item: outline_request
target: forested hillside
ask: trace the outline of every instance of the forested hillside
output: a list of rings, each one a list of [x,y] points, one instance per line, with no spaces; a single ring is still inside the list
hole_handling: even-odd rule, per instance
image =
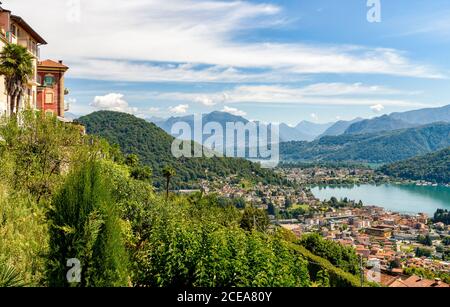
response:
[[[383,173],[387,175],[399,178],[415,180],[424,180],[430,182],[445,184],[450,183],[450,147],[437,152],[422,156],[391,164],[383,166],[380,170]]]
[[[236,175],[240,178],[244,178],[262,182],[287,183],[270,170],[262,169],[259,164],[252,163],[244,159],[224,158],[175,158],[171,152],[171,146],[174,138],[152,123],[128,114],[108,111],[100,111],[80,118],[78,121],[86,127],[88,133],[102,137],[112,144],[117,144],[125,154],[137,154],[142,163],[151,167],[153,171],[156,186],[161,186],[161,172],[165,165],[170,165],[177,170],[177,175],[174,179],[174,185],[178,187],[190,187],[201,179],[209,179]]]
[[[313,142],[296,142],[282,143],[281,148],[282,160],[287,161],[350,161],[374,163],[387,163],[400,161],[413,157],[433,152],[450,146],[450,124],[442,123],[439,123],[415,128],[392,131],[370,134],[348,134],[337,136],[327,136]]]
[[[187,197],[155,192],[147,178],[137,179],[132,176],[134,169],[117,149],[109,145],[105,140],[90,135],[84,136],[78,126],[64,124],[53,118],[30,113],[21,117],[20,127],[15,119],[0,123],[0,287],[18,286],[93,287],[178,287],[257,287],[360,286],[354,273],[356,254],[336,243],[325,243],[320,238],[317,246],[303,243],[289,231],[267,224],[267,212],[251,207],[240,209],[221,201],[214,195],[204,196],[200,193]],[[77,263],[82,270],[68,275],[68,267]],[[344,256],[339,259],[334,257],[335,252]]]

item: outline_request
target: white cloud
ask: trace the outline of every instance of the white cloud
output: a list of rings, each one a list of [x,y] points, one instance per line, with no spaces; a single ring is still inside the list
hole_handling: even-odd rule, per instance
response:
[[[278,104],[297,104],[320,105],[364,105],[371,106],[378,104],[386,106],[417,107],[427,106],[426,104],[402,99],[377,97],[381,95],[405,94],[409,96],[409,93],[398,90],[377,86],[365,85],[358,83],[354,84],[332,83],[320,83],[302,87],[295,87],[275,85],[242,85],[225,92],[201,93],[185,93],[181,92],[163,93],[154,93],[154,98],[159,100],[200,102],[198,96],[212,104],[253,103]]]
[[[230,113],[231,114],[237,116],[246,116],[247,114],[247,113],[243,111],[236,108],[225,106],[224,107],[222,110],[222,112]]]
[[[148,112],[151,113],[158,113],[160,110],[160,108],[154,107],[150,107],[149,109],[148,107]]]
[[[383,74],[414,77],[435,78],[444,77],[441,73],[432,67],[411,61],[403,52],[394,49],[339,45],[316,45],[300,43],[248,42],[233,39],[242,29],[275,27],[281,25],[285,19],[282,6],[247,1],[175,0],[144,0],[122,1],[98,0],[81,2],[81,22],[74,23],[67,19],[67,6],[65,1],[41,0],[39,6],[29,5],[29,1],[22,0],[8,3],[8,8],[21,15],[51,43],[43,52],[46,57],[65,58],[71,66],[70,75],[85,78],[124,80],[166,80],[171,77],[173,81],[200,79],[204,80],[230,78],[236,79],[248,77],[242,68],[266,69],[279,74],[315,74],[326,73]],[[180,70],[188,76],[176,73],[180,68],[150,66],[141,62],[188,63],[208,64],[220,68],[218,72],[190,67],[185,67]],[[48,20],[47,7],[52,7],[52,20]],[[110,59],[122,59],[117,62]],[[127,72],[127,65],[132,67]]]
[[[136,113],[139,109],[132,107],[130,107],[127,101],[123,99],[125,95],[118,93],[110,93],[103,96],[96,96],[90,106],[94,107],[101,110],[107,110],[120,112],[131,113]]]
[[[370,106],[370,108],[373,112],[378,113],[382,112],[383,111],[385,107],[381,104],[375,104],[377,105]]]
[[[169,112],[177,114],[182,114],[187,113],[188,109],[189,109],[189,105],[185,104],[181,104],[173,107],[169,107]]]
[[[315,121],[317,121],[319,118],[317,114],[313,113],[309,115],[311,116],[310,117]]]
[[[205,96],[200,96],[196,98],[195,101],[200,103],[205,106],[212,106],[216,105],[216,103],[212,98]]]

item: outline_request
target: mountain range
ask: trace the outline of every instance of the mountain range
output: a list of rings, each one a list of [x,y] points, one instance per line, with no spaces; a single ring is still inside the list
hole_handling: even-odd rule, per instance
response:
[[[342,120],[335,123],[323,132],[319,137],[319,138],[323,136],[335,136],[339,135],[344,134],[349,127],[353,124],[365,120],[361,118],[356,118],[356,119],[349,121],[342,121]]]
[[[222,178],[229,176],[265,183],[289,184],[271,170],[263,169],[258,164],[242,159],[216,157],[212,158],[174,158],[171,149],[174,138],[156,125],[145,120],[129,114],[109,111],[99,111],[79,118],[77,121],[86,127],[86,133],[104,138],[111,144],[119,145],[122,152],[126,154],[135,153],[144,165],[150,166],[153,171],[155,186],[161,187],[162,169],[168,164],[176,169],[177,175],[173,180],[175,186],[179,188],[191,188],[193,184],[198,186],[198,179]]]
[[[428,125],[406,129],[380,132],[368,134],[345,134],[337,136],[326,136],[312,142],[292,142],[282,143],[280,149],[282,160],[293,162],[318,161],[348,161],[372,163],[388,163],[402,160],[436,151],[450,146],[450,123],[435,123]]]
[[[344,134],[357,134],[372,133],[386,131],[390,131],[421,126],[437,122],[450,122],[450,105],[438,108],[430,108],[411,111],[400,113],[393,113],[389,115],[385,115],[371,119],[363,120],[352,124],[345,130]]]
[[[297,126],[293,127],[287,124],[283,123],[280,124],[280,142],[299,141],[312,141],[327,130],[333,123],[322,124],[305,121],[301,121]],[[215,111],[215,112],[202,115],[202,119],[203,123],[214,122],[219,123],[225,131],[226,123],[241,123],[246,124],[250,121],[243,117],[224,112]],[[153,117],[146,119],[155,124],[171,135],[178,137],[179,136],[171,131],[174,124],[178,122],[184,122],[188,123],[190,127],[193,127],[194,119],[194,115],[187,115],[189,116],[175,117],[171,117],[167,119],[162,119]]]
[[[450,105],[438,108],[430,108],[379,116],[371,119],[366,119],[358,118],[348,121],[340,121],[333,123],[315,123],[307,121],[302,121],[294,127],[285,123],[280,123],[280,142],[302,141],[306,141],[310,142],[325,136],[337,136],[345,134],[368,134],[388,131],[392,131],[417,127],[437,122],[450,122]],[[215,111],[211,113],[203,115],[203,123],[210,122],[218,122],[224,129],[227,122],[240,122],[246,124],[249,120],[241,116],[232,115],[228,113]],[[192,127],[194,119],[193,115],[179,117],[172,117],[165,119],[152,117],[146,120],[154,123],[171,135],[171,129],[174,123],[179,122],[186,122]]]

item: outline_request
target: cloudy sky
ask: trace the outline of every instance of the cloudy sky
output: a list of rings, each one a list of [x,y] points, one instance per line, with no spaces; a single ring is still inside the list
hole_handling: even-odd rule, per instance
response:
[[[28,21],[50,44],[41,48],[41,58],[61,59],[70,66],[66,83],[70,90],[71,112],[79,115],[102,109],[128,112],[144,117],[163,117],[221,110],[259,120],[295,124],[302,120],[325,122],[358,117],[371,117],[386,113],[450,104],[449,78],[450,74],[450,4],[448,0],[381,0],[381,23],[370,23],[367,19],[367,0],[121,0],[39,0],[8,0],[2,5]]]

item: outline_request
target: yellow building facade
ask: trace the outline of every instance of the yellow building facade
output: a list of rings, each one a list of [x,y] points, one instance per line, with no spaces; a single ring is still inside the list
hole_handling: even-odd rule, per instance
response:
[[[42,45],[46,45],[47,43],[27,22],[20,17],[12,14],[11,11],[0,8],[0,49],[1,49],[8,44],[17,44],[27,48],[27,49],[33,57],[34,75],[28,80],[26,92],[19,106],[19,109],[30,108],[36,109],[37,105],[37,89],[39,85],[37,81],[37,67],[40,55],[39,52],[39,47]],[[8,101],[8,97],[5,86],[5,81],[3,76],[0,76],[0,114],[2,115],[9,114],[10,108]]]

